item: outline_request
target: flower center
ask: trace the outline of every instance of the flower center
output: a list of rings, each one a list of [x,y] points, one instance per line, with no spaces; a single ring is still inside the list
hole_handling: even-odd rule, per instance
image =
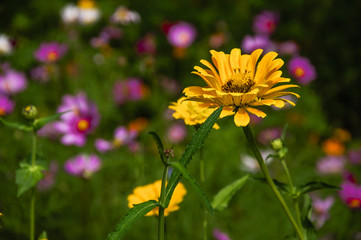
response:
[[[350,208],[360,208],[361,206],[361,199],[356,198],[352,198],[347,201],[347,202]]]
[[[85,119],[80,119],[82,120],[79,120],[76,126],[77,130],[81,132],[84,132],[89,129],[90,125],[90,122],[89,121]]]
[[[254,86],[255,82],[253,81],[251,75],[249,74],[251,73],[246,71],[245,73],[237,73],[235,74],[221,87],[222,91],[227,92],[240,93],[244,93],[249,92],[250,89]]]
[[[299,78],[304,76],[305,74],[305,72],[303,68],[299,67],[295,68],[294,72],[295,76]]]
[[[49,61],[56,61],[58,57],[58,55],[56,51],[52,51],[48,53],[47,58]]]
[[[2,107],[0,107],[0,116],[5,116],[6,114],[6,110]]]

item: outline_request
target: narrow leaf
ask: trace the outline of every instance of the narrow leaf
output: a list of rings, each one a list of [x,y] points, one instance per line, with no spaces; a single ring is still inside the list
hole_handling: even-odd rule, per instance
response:
[[[42,231],[42,232],[39,237],[38,240],[48,240],[47,234],[46,231]]]
[[[140,218],[145,215],[152,210],[157,207],[159,207],[159,203],[157,201],[153,200],[149,200],[149,201],[141,203],[141,204],[134,205],[134,207],[128,210],[128,211],[124,217],[120,220],[116,226],[114,231],[107,236],[107,240],[117,240],[122,238],[123,236],[129,229],[133,224],[135,222]]]
[[[33,124],[35,130],[38,130],[48,123],[49,123],[56,120],[62,115],[66,113],[73,111],[71,110],[67,111],[66,111],[52,115],[47,117],[36,119]]]
[[[195,152],[200,149],[208,135],[211,130],[219,117],[222,111],[223,107],[221,106],[210,115],[193,136],[190,142],[187,146],[184,152],[180,158],[179,162],[185,167],[187,166]],[[169,181],[166,188],[166,200],[165,205],[168,206],[172,195],[176,187],[182,176],[180,172],[177,169],[173,170]]]
[[[334,189],[332,190],[340,189],[340,187],[328,184],[321,181],[313,181],[306,184],[302,185],[298,188],[297,196],[301,196],[307,193],[314,191],[326,189]]]
[[[159,136],[154,132],[152,131],[148,133],[152,136],[158,147],[159,154],[163,163],[165,163],[164,148],[163,144]]]
[[[275,184],[280,191],[287,194],[291,196],[292,195],[289,189],[289,188],[288,184],[282,182],[275,179],[273,179],[274,184]],[[261,182],[266,183],[267,183],[267,182],[266,178],[262,177],[256,177],[252,178],[254,179]]]
[[[248,174],[237,180],[226,186],[217,193],[213,200],[212,205],[213,208],[218,210],[221,211],[227,207],[229,202],[232,198],[235,193],[242,188],[247,181],[249,177],[249,174]]]
[[[17,185],[18,185],[18,191],[17,195],[18,197],[26,191],[32,187],[34,187],[37,183],[39,181],[43,178],[43,174],[41,170],[43,170],[43,168],[42,167],[37,165],[33,166],[23,164],[21,168],[16,171],[16,176],[15,180]]]
[[[177,162],[172,162],[168,164],[175,169],[177,169],[182,174],[185,179],[187,179],[192,186],[197,192],[200,196],[204,202],[207,209],[212,215],[213,213],[213,209],[211,204],[204,192],[203,192],[201,188],[194,178],[192,177],[188,171],[181,163]]]
[[[21,123],[13,122],[9,122],[0,117],[0,122],[2,122],[5,126],[16,129],[26,131],[32,131],[32,127],[29,125],[28,125]]]

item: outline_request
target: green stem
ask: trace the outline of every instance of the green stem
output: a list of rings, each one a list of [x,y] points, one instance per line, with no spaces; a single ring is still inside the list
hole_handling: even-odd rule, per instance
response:
[[[30,206],[30,240],[34,240],[35,238],[35,187],[33,187],[31,191]],[[31,165],[34,167],[36,164],[36,140],[37,140],[36,136],[36,132],[35,129],[32,133],[32,146],[31,161]]]
[[[273,192],[279,201],[286,214],[292,225],[296,231],[297,234],[301,240],[305,240],[304,239],[302,232],[293,217],[285,201],[274,183],[266,165],[265,164],[262,156],[259,151],[257,147],[253,136],[251,130],[249,126],[245,126],[247,127],[243,127],[244,132],[247,140],[248,141],[253,152],[257,160],[266,179]]]
[[[203,148],[201,148],[200,151],[200,179],[202,187],[204,187],[205,183],[205,166],[203,154]],[[207,210],[203,203],[203,236],[203,240],[207,240],[207,224],[208,226],[207,217]]]
[[[164,206],[166,200],[165,198],[166,196],[165,192],[166,188],[166,184],[168,176],[168,170],[169,168],[167,164],[168,163],[168,159],[166,159],[166,164],[164,167],[163,173],[161,186],[161,190],[159,202],[160,204],[159,208],[158,227],[158,240],[164,240],[165,227]]]

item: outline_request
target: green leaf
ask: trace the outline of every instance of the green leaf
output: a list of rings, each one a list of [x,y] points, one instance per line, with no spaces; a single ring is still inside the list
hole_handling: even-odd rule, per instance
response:
[[[221,211],[227,207],[229,202],[237,191],[240,190],[247,181],[249,177],[249,173],[241,178],[235,181],[221,189],[216,195],[213,200],[212,204],[213,208],[218,210]]]
[[[200,196],[204,202],[207,209],[212,215],[213,213],[213,209],[211,204],[204,192],[202,190],[198,183],[196,181],[190,174],[187,170],[181,163],[177,162],[172,162],[168,164],[175,169],[177,169],[182,174],[185,179],[187,179],[197,192]]]
[[[223,107],[221,106],[210,115],[205,122],[204,122],[193,136],[190,142],[187,146],[184,152],[180,158],[179,162],[185,167],[187,166],[195,152],[200,149],[208,135],[211,130],[219,117],[222,111]],[[165,207],[168,206],[173,193],[175,188],[180,180],[182,176],[178,169],[173,170],[169,181],[166,188],[166,196]]]
[[[47,234],[46,231],[42,231],[42,232],[39,237],[38,240],[48,240]]]
[[[32,127],[29,125],[21,123],[13,122],[9,122],[0,117],[0,122],[2,122],[5,126],[16,129],[24,131],[32,131]]]
[[[152,131],[148,133],[152,136],[158,147],[159,154],[163,163],[165,163],[164,149],[163,144],[159,136],[154,132]]]
[[[63,114],[68,113],[66,112],[70,112],[73,110],[68,110],[70,111],[67,111],[59,113],[46,117],[42,118],[37,118],[39,119],[34,120],[33,125],[36,131],[37,130],[38,130],[48,123],[56,120]]]
[[[290,191],[288,184],[282,182],[275,179],[273,179],[274,184],[275,184],[280,191],[291,196],[293,194]],[[252,178],[254,179],[261,182],[266,183],[267,183],[267,182],[266,178],[262,177],[256,177]]]
[[[15,180],[17,185],[18,185],[18,190],[17,195],[18,197],[26,191],[31,188],[34,187],[37,183],[39,181],[43,178],[43,172],[42,174],[43,167],[42,167],[38,165],[32,166],[28,164],[22,162],[21,167],[21,168],[16,171],[16,176]]]
[[[116,226],[114,231],[107,236],[107,240],[116,240],[121,239],[126,232],[127,232],[134,222],[135,222],[141,217],[145,215],[149,212],[155,208],[160,206],[158,202],[154,200],[149,200],[149,201],[141,203],[141,204],[134,205],[134,207],[128,210],[128,211],[124,217],[120,220]]]
[[[328,184],[321,181],[313,181],[303,185],[302,184],[299,188],[298,186],[297,196],[301,196],[307,193],[314,191],[326,189],[332,189],[334,190],[339,189],[337,190],[341,189],[340,187]]]
[[[301,213],[302,229],[305,236],[307,236],[306,239],[309,240],[317,240],[317,237],[316,230],[313,224],[310,219],[312,208],[312,203],[311,199],[308,195],[304,195],[303,207],[302,208]]]

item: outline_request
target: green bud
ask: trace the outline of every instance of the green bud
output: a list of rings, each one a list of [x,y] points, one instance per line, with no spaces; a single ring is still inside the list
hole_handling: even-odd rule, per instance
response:
[[[37,109],[36,107],[32,105],[29,105],[23,108],[21,113],[23,114],[21,115],[27,119],[31,120],[35,119],[35,118],[37,114]]]
[[[282,140],[278,138],[279,139],[274,139],[271,143],[271,147],[276,151],[278,151],[282,149],[283,147],[283,142]]]

